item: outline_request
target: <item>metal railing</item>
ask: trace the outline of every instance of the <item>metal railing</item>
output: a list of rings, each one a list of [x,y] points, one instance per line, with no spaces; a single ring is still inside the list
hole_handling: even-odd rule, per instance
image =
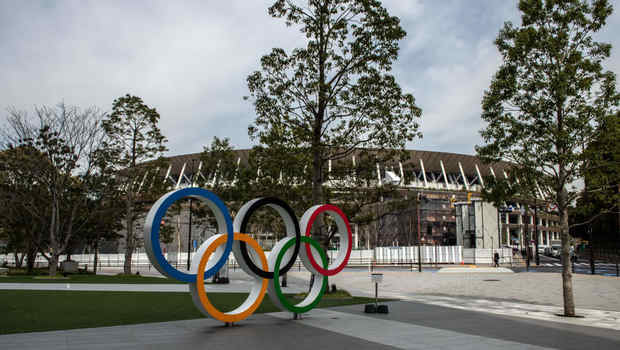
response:
[[[378,247],[373,249],[353,250],[350,256],[348,266],[389,265],[396,266],[400,265],[417,264],[420,257],[422,264],[438,265],[443,264],[493,264],[493,254],[497,251],[500,255],[500,264],[507,264],[512,262],[512,250],[508,248],[500,249],[465,249],[460,246],[403,246],[399,247]],[[119,252],[114,254],[98,254],[98,267],[114,267],[119,268],[124,266],[124,254]],[[187,252],[169,252],[164,255],[170,264],[183,270],[187,265]],[[143,269],[152,267],[146,253],[134,253],[132,257],[132,268]],[[94,254],[72,254],[70,259],[77,262],[82,266],[86,265],[91,267],[94,262]],[[15,259],[13,254],[0,255],[0,266],[5,262],[10,266],[15,266]],[[38,255],[35,261],[35,267],[44,267],[48,265],[47,261],[42,255]],[[232,253],[228,260],[229,268],[237,269],[238,265]],[[329,250],[328,255],[329,259],[333,260],[339,252],[335,250]],[[67,256],[61,255],[59,261],[65,260]],[[191,259],[194,259],[195,253],[191,253]],[[298,258],[297,265],[302,266]]]

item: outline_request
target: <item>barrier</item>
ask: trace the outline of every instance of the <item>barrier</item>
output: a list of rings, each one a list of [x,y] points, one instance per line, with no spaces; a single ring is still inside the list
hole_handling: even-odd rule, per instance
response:
[[[348,267],[367,266],[372,263],[374,257],[376,265],[405,265],[418,262],[418,251],[417,246],[403,246],[399,247],[379,247],[372,249],[351,250]],[[473,249],[463,248],[459,246],[421,246],[420,252],[423,264],[454,264],[458,265],[462,263],[474,264],[474,256]],[[124,266],[124,254],[120,253],[98,254],[98,267],[120,268]],[[176,266],[181,267],[187,266],[187,251],[183,252],[168,252],[163,255]],[[132,266],[141,269],[152,268],[146,252],[133,253]],[[491,249],[482,249],[478,248],[475,255],[477,264],[493,264]],[[82,265],[88,265],[91,271],[94,260],[94,253],[89,254],[72,254],[71,259]],[[502,249],[493,249],[500,253],[500,264],[510,264],[512,257],[512,251],[509,247]],[[0,256],[0,260],[7,261],[9,266],[15,266],[15,259],[12,253]],[[232,254],[227,261],[228,268],[237,269],[239,265]],[[36,259],[36,266],[47,266],[47,261],[40,253]],[[339,250],[328,250],[328,257],[331,262],[339,255]],[[303,268],[302,260],[297,259],[294,266],[299,269]],[[61,255],[59,261],[65,260],[67,255]],[[194,259],[194,251],[190,254],[192,262]],[[267,258],[271,252],[267,251]]]

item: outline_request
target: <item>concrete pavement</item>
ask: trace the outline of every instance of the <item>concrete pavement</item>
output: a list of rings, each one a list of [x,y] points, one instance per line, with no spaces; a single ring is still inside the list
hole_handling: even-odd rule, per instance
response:
[[[561,278],[559,274],[543,273],[477,273],[471,271],[482,271],[482,268],[461,268],[468,273],[439,273],[402,270],[377,270],[384,273],[384,281],[380,286],[380,296],[466,310],[513,316],[567,324],[592,326],[620,330],[620,279],[609,277],[585,275],[574,275],[573,280],[577,312],[582,318],[568,318],[556,316],[562,313]],[[0,289],[124,291],[169,292],[188,292],[187,284],[101,284],[57,283],[34,284],[28,283],[0,283]],[[329,282],[356,295],[363,296],[374,296],[374,287],[370,281],[367,270],[346,269],[336,276],[330,277]],[[227,285],[206,284],[207,292],[248,292],[251,278],[240,270],[230,272],[231,283]],[[302,271],[291,271],[288,275],[288,287],[283,290],[289,294],[307,290],[309,272]],[[152,270],[150,275],[157,276],[157,272]]]
[[[430,349],[598,349],[619,349],[620,342],[620,279],[600,276],[573,275],[577,313],[586,317],[577,319],[555,316],[561,312],[561,278],[559,274],[543,273],[474,273],[439,273],[384,269],[384,282],[380,287],[380,297],[401,298],[401,302],[390,302],[390,315],[363,315],[361,305],[326,309],[314,309],[301,320],[290,321],[291,313],[279,313],[255,315],[233,327],[226,328],[213,319],[204,319],[87,329],[7,335],[0,336],[0,348],[41,349],[154,349],[175,347],[186,348],[192,347],[232,349],[246,349],[248,345],[259,350],[292,348],[299,349]],[[142,291],[170,291],[187,292],[186,284],[80,284],[74,283],[34,284],[0,283],[0,289],[109,290]],[[375,293],[366,270],[347,269],[328,280],[355,295],[371,296]],[[239,271],[232,271],[230,285],[207,285],[207,291],[248,291],[250,277]],[[309,273],[302,271],[289,271],[289,291],[306,290]]]
[[[566,325],[495,315],[412,302],[390,302],[389,306],[391,313],[386,315],[370,315],[361,313],[362,305],[323,309],[313,309],[300,320],[291,320],[291,313],[279,313],[255,315],[231,327],[226,327],[213,319],[204,319],[86,329],[7,335],[0,336],[0,349],[39,349],[54,350],[83,349],[159,349],[180,348],[225,349],[251,349],[264,350],[293,348],[297,350],[336,349],[460,349],[576,349],[617,349],[620,344],[620,332],[597,328]]]
[[[569,318],[558,316],[563,313],[561,278],[560,274],[540,273],[474,273],[476,269],[462,268],[467,273],[441,273],[382,270],[377,271],[384,273],[384,279],[379,288],[379,297],[419,302],[458,309],[533,319],[564,324],[598,327],[620,330],[620,278],[585,275],[573,275],[573,282],[577,314],[584,318]],[[347,290],[355,295],[366,296],[374,296],[374,286],[371,282],[367,271],[346,270],[330,278],[330,283]],[[302,272],[289,273],[289,281],[305,278]]]
[[[558,306],[563,306],[562,285],[562,279],[560,274],[535,272],[510,274],[476,273],[440,273],[382,269],[377,271],[384,273],[384,279],[380,287],[380,293],[385,296],[391,296],[413,300],[419,295],[444,295],[462,298],[472,298],[507,301],[528,304]],[[572,278],[575,303],[579,308],[620,312],[620,278],[594,275],[574,274]],[[342,272],[330,278],[330,284],[334,284],[357,295],[373,295],[374,289],[367,270],[347,269]],[[298,277],[308,279],[302,272],[291,272],[288,277]]]

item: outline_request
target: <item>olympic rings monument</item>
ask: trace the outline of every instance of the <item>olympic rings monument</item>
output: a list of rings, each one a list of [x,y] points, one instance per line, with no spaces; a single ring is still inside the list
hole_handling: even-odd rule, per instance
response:
[[[253,199],[242,206],[233,221],[227,208],[221,199],[211,191],[195,187],[190,187],[169,192],[157,200],[151,208],[146,218],[144,227],[145,249],[152,265],[165,276],[188,283],[193,302],[200,312],[228,324],[240,321],[250,316],[260,305],[267,291],[272,302],[281,310],[301,314],[309,311],[319,302],[327,286],[327,276],[335,275],[347,265],[352,250],[352,236],[348,220],[342,211],[334,205],[316,205],[308,209],[299,222],[292,209],[286,202],[274,197]],[[181,198],[191,198],[203,201],[215,215],[218,233],[201,244],[191,265],[189,273],[182,272],[174,268],[164,257],[159,243],[160,223],[169,207]],[[204,285],[204,280],[212,276],[224,266],[231,252],[244,272],[255,278],[252,287],[246,300],[234,310],[224,313],[215,308],[208,298]],[[247,234],[248,222],[254,212],[264,205],[275,209],[284,221],[286,229],[286,237],[277,242],[268,257],[257,242]],[[284,296],[278,283],[279,277],[289,271],[293,266],[298,256],[307,270],[315,276],[315,282],[305,299],[296,304],[290,303]],[[318,215],[323,213],[330,215],[336,223],[341,239],[341,249],[332,264],[328,265],[327,256],[317,241],[311,238],[311,228]],[[255,261],[260,261],[260,266],[256,266]]]

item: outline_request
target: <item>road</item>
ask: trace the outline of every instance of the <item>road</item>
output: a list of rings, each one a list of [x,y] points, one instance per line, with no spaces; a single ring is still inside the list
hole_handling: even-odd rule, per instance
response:
[[[542,272],[561,273],[562,269],[562,265],[560,259],[557,258],[540,255],[540,266],[535,265],[535,260],[532,260],[529,271],[532,272]],[[595,274],[605,276],[616,276],[620,271],[617,270],[616,264],[600,262],[595,262]],[[573,272],[579,274],[591,274],[591,269],[589,261],[583,260],[578,260],[573,266]],[[516,272],[522,272],[526,271],[525,266],[516,266],[512,269]]]

